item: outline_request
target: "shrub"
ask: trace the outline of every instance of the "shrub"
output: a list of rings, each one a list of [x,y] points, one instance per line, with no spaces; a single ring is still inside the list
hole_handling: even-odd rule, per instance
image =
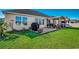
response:
[[[1,20],[0,21],[0,38],[4,38],[6,35],[6,30],[8,26],[6,25],[8,24],[3,22],[5,21]]]

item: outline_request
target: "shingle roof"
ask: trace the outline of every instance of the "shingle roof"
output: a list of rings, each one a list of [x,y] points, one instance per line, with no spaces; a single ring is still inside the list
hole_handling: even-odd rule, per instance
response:
[[[49,16],[37,11],[30,9],[16,9],[12,10],[6,10],[3,12],[13,12],[26,14],[39,16],[49,17]]]

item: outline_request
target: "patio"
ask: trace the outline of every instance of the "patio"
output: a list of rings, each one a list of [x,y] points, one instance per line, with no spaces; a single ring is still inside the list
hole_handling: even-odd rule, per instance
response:
[[[44,28],[42,34],[45,33],[52,31],[58,30],[55,28]]]

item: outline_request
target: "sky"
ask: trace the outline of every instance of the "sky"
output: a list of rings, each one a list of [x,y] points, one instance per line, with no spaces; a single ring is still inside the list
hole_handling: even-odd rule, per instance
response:
[[[33,9],[35,10],[48,15],[49,16],[64,16],[68,17],[72,19],[79,19],[79,9]],[[0,17],[3,18],[4,16],[2,12],[1,13],[2,8],[0,11]]]
[[[0,18],[4,18],[4,16],[2,12],[2,10],[0,10]]]
[[[45,14],[52,16],[64,16],[68,17],[72,19],[79,19],[79,9],[40,9],[42,10],[38,9],[36,10],[39,11]]]

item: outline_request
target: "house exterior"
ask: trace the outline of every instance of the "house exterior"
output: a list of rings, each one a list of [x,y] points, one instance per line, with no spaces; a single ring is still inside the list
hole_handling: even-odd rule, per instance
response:
[[[62,16],[60,17],[52,17],[50,16],[49,18],[49,16],[36,11],[29,9],[16,9],[14,10],[7,10],[3,11],[5,17],[5,21],[8,25],[9,26],[7,30],[10,31],[15,30],[19,30],[28,29],[32,26],[30,25],[35,22],[39,24],[40,25],[39,28],[43,28],[47,27],[48,24],[52,24],[59,25],[63,22],[62,21],[66,22],[67,25],[68,19],[68,18]]]
[[[60,25],[65,24],[67,28],[68,26],[69,18],[62,16],[58,17],[53,17],[53,24],[58,25]]]
[[[69,25],[69,18],[67,17],[62,16],[56,17],[58,16],[51,16],[53,17],[49,17],[47,20],[47,24],[50,24],[48,23],[58,26],[62,27],[61,26],[61,25],[65,25],[65,27],[68,27]]]
[[[9,26],[8,30],[10,31],[14,29],[19,30],[25,29],[29,29],[30,28],[32,23],[35,22],[37,22],[40,26],[40,28],[45,27],[47,27],[47,18],[48,18],[50,17],[46,15],[36,11],[29,9],[17,9],[15,10],[9,10],[3,11],[3,12],[5,16],[5,21]]]

